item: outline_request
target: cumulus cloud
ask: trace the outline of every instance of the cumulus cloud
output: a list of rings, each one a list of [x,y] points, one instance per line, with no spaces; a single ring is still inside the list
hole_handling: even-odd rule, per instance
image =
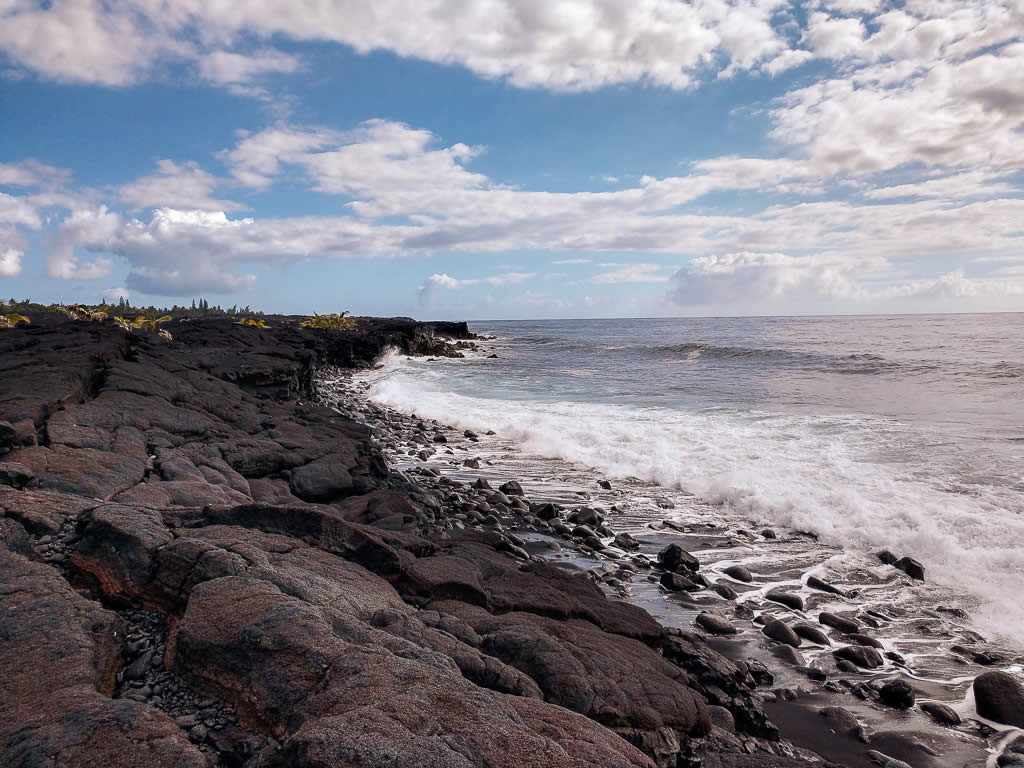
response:
[[[229,212],[244,209],[243,205],[229,200],[215,199],[211,194],[223,182],[205,171],[196,162],[176,163],[168,158],[157,161],[157,171],[153,174],[142,177],[119,187],[117,191],[118,199],[135,210],[157,207],[218,212]]]
[[[23,252],[12,248],[5,248],[0,247],[0,276],[5,277],[15,277],[22,273],[22,262]]]
[[[788,48],[772,24],[772,16],[785,5],[782,0],[699,0],[693,3],[664,0],[627,4],[587,0],[554,0],[543,4],[521,0],[469,0],[454,12],[448,4],[379,0],[370,7],[356,0],[303,0],[269,5],[259,0],[237,0],[227,5],[190,0],[169,4],[162,0],[125,0],[116,4],[96,0],[55,0],[44,5],[21,1],[0,6],[0,47],[14,63],[49,78],[121,86],[146,77],[160,61],[196,61],[202,76],[210,81],[237,85],[263,73],[296,71],[298,62],[280,51],[238,52],[232,46],[247,38],[334,42],[349,45],[361,53],[379,50],[443,64],[458,64],[485,78],[504,78],[514,86],[582,90],[629,82],[644,82],[674,88],[689,88],[704,69],[717,69],[725,75],[756,69]]]

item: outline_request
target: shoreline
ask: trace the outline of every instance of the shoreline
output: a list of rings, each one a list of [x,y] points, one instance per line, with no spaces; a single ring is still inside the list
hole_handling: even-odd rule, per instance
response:
[[[394,463],[427,482],[446,477],[469,485],[477,478],[490,480],[495,489],[502,478],[515,477],[526,490],[532,504],[555,503],[563,519],[575,508],[597,508],[603,527],[593,548],[573,531],[573,520],[559,530],[515,507],[498,521],[460,516],[462,524],[513,532],[535,546],[531,549],[564,566],[583,570],[609,594],[643,607],[665,625],[706,635],[718,651],[737,662],[752,658],[766,664],[777,677],[775,691],[758,689],[768,711],[779,712],[783,738],[852,766],[879,764],[866,750],[887,748],[891,756],[918,765],[986,765],[1013,731],[976,713],[971,680],[992,668],[1020,669],[1021,657],[984,641],[965,625],[966,616],[942,605],[923,614],[898,608],[893,616],[872,609],[862,590],[881,589],[893,596],[925,585],[902,571],[914,567],[877,560],[878,555],[864,555],[868,564],[888,572],[880,584],[840,582],[840,609],[825,601],[837,587],[827,581],[828,561],[809,567],[783,552],[786,543],[814,537],[801,531],[728,529],[720,520],[700,521],[714,506],[688,494],[634,478],[608,481],[593,469],[569,461],[526,454],[513,442],[490,433],[468,443],[459,439],[460,428],[423,418],[449,435],[449,442],[436,447],[446,451],[428,456],[393,443],[404,436],[398,431],[382,441]],[[658,580],[657,552],[674,542],[700,556],[701,566],[722,576],[720,562],[730,563],[734,546],[754,546],[767,562],[784,560],[754,576],[762,594],[748,601],[750,584],[727,576],[697,592],[667,590]],[[920,625],[922,647],[934,642],[926,633],[949,631],[948,646],[955,634],[965,637],[965,645],[905,655],[895,651],[895,639],[903,649],[916,647],[913,639],[904,634],[910,623],[937,619],[960,620],[937,628]],[[893,708],[883,704],[879,688],[891,679],[909,682],[917,696],[911,711],[894,710],[901,716],[893,728]],[[807,727],[806,717],[823,711],[827,715],[842,706],[855,724],[852,731],[821,737],[821,728]],[[792,653],[762,635],[765,617],[798,625],[801,647]],[[863,649],[876,644],[882,666],[870,670],[830,657],[844,643]],[[415,416],[369,401],[372,421],[379,426],[418,423]],[[792,610],[763,596],[777,582],[807,600],[806,609]],[[341,395],[354,413],[371,388],[357,372]],[[861,625],[853,635],[819,623],[817,615],[825,609]],[[933,665],[922,661],[921,656],[939,657],[949,680],[936,680]],[[642,514],[625,509],[624,499],[654,500]],[[616,546],[623,531],[641,544],[642,548]],[[720,636],[705,615],[708,611],[724,619]],[[624,571],[621,564],[637,563],[636,552],[642,552],[640,571]],[[830,644],[814,642],[815,628]],[[676,504],[689,508],[689,515],[678,515]],[[553,553],[544,545],[553,542],[562,549]],[[381,425],[378,408],[389,414]],[[674,522],[671,517],[688,517],[690,522]],[[947,727],[957,717],[956,731]],[[803,712],[797,718],[785,710]]]
[[[539,496],[529,500],[530,478],[504,473],[505,490],[486,493],[432,471],[412,477],[395,470],[397,449],[380,439],[383,431],[443,451],[487,438],[410,420],[353,395],[341,413],[316,403],[315,386],[330,366],[365,369],[390,345],[411,354],[456,356],[476,342],[466,325],[362,318],[361,332],[304,333],[283,318],[267,318],[270,329],[247,328],[216,320],[169,324],[175,341],[122,333],[109,324],[60,321],[0,334],[0,617],[0,661],[9,672],[0,683],[0,761],[5,765],[291,768],[356,765],[366,768],[660,766],[790,768],[818,760],[808,749],[828,750],[841,766],[876,764],[870,748],[921,767],[947,765],[906,738],[875,733],[869,746],[851,736],[842,712],[803,731],[794,725],[814,694],[767,694],[769,670],[729,641],[694,628],[666,628],[641,606],[608,594],[613,579],[661,588],[638,574],[651,573],[685,593],[709,571],[704,557],[695,569],[685,553],[710,532],[659,531],[636,539],[639,552],[655,555],[675,540],[684,544],[655,572],[623,559],[597,582],[552,543],[552,528],[602,546],[613,522],[577,512],[574,520]]]

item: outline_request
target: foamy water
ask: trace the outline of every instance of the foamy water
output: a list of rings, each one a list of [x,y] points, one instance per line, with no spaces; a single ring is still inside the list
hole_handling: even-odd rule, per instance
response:
[[[1019,645],[1024,623],[1024,546],[1024,503],[1018,459],[1023,445],[1012,438],[1022,421],[1019,380],[1003,374],[1012,364],[974,360],[972,366],[990,365],[996,385],[988,388],[974,379],[950,382],[948,374],[914,359],[927,373],[912,373],[883,354],[866,357],[835,356],[843,366],[863,366],[861,373],[836,372],[809,363],[805,348],[786,349],[781,339],[771,339],[771,349],[785,364],[749,352],[715,353],[723,346],[706,343],[700,356],[684,345],[666,360],[662,351],[640,356],[633,345],[619,345],[585,328],[576,333],[550,327],[503,334],[497,346],[503,360],[421,362],[394,357],[374,376],[370,398],[397,409],[477,431],[493,429],[529,453],[583,463],[613,478],[634,477],[685,490],[721,506],[722,512],[761,524],[809,530],[858,557],[882,548],[918,559],[928,568],[928,581],[961,588],[978,628]],[[883,408],[864,408],[865,390],[918,391],[899,412],[890,398]],[[666,396],[665,392],[682,378],[691,382],[707,359],[726,363],[706,365],[706,387],[693,386],[683,396]],[[843,409],[844,393],[827,380],[840,375],[850,406]],[[946,410],[931,414],[927,402]],[[560,341],[537,344],[536,337]]]

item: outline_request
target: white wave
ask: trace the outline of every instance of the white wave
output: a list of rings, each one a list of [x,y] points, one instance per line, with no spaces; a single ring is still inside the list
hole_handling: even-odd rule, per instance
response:
[[[909,466],[872,462],[868,457],[873,447],[899,438],[897,424],[857,417],[809,417],[718,410],[698,412],[605,404],[495,400],[446,392],[440,372],[416,365],[414,370],[398,366],[372,384],[370,399],[397,409],[476,431],[491,429],[517,442],[526,452],[583,463],[614,477],[632,476],[684,489],[764,523],[814,531],[825,540],[861,552],[883,548],[918,559],[927,567],[929,581],[961,587],[982,601],[973,618],[980,629],[1007,639],[1024,629],[1024,561],[1024,517],[1005,508],[1003,497],[978,491],[971,496],[944,491],[942,480],[916,477]]]

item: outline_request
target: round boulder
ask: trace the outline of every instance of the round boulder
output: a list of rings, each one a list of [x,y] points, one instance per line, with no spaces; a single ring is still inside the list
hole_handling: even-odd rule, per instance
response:
[[[766,599],[782,604],[794,610],[803,610],[804,606],[803,600],[800,596],[777,589],[772,589],[765,595]]]
[[[888,706],[898,709],[909,709],[915,705],[916,697],[914,690],[909,683],[902,679],[898,678],[885,682],[879,690],[879,696],[882,703]]]
[[[723,572],[730,577],[738,581],[749,583],[752,581],[752,576],[748,569],[740,564],[727,567]]]
[[[708,612],[702,612],[696,619],[696,624],[711,634],[720,635],[733,635],[737,633],[736,628],[725,618],[716,614]]]
[[[1024,688],[1016,677],[1008,673],[1000,671],[990,671],[982,674],[974,680],[973,687],[977,713],[983,717],[1004,724],[1024,729]]]
[[[762,631],[769,638],[793,647],[799,647],[801,644],[801,639],[789,626],[780,620],[774,619],[767,622]]]

